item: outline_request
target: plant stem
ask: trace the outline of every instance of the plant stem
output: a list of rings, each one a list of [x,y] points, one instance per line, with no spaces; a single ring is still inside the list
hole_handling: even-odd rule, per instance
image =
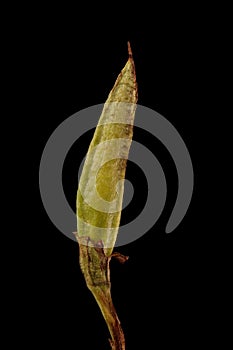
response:
[[[86,243],[84,244],[84,237],[79,240],[80,254],[80,265],[86,281],[87,286],[92,293],[96,300],[102,313],[108,327],[111,337],[110,342],[112,350],[125,350],[125,339],[118,316],[112,301],[111,293],[110,270],[109,264],[112,257],[117,258],[121,263],[125,262],[128,258],[118,253],[114,253],[110,256],[106,255],[100,241],[96,243],[85,237]]]

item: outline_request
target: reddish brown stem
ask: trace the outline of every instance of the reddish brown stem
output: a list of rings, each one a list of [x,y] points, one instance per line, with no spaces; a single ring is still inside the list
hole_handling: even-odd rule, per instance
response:
[[[99,242],[93,243],[87,237],[84,245],[84,240],[82,237],[82,244],[81,239],[79,240],[80,254],[80,265],[86,281],[87,286],[92,293],[96,300],[102,313],[108,327],[111,337],[110,342],[112,350],[125,350],[125,338],[122,330],[121,325],[111,298],[110,268],[109,264],[112,257],[117,258],[121,263],[125,262],[128,258],[118,253],[115,253],[110,256],[106,256],[103,248]]]

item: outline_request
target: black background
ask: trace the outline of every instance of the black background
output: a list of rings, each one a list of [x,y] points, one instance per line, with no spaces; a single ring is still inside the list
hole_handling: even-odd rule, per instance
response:
[[[200,227],[202,209],[200,205],[200,169],[199,158],[201,131],[197,118],[202,119],[207,61],[205,51],[211,38],[204,28],[205,19],[200,13],[174,18],[165,11],[162,17],[157,13],[149,29],[137,24],[137,18],[120,26],[121,18],[101,29],[89,19],[80,24],[78,14],[71,17],[64,15],[57,17],[51,12],[31,19],[32,32],[28,39],[29,51],[26,61],[30,70],[29,85],[33,87],[31,93],[32,111],[35,118],[31,123],[35,156],[31,161],[37,177],[34,195],[38,200],[38,207],[34,212],[36,225],[33,230],[29,274],[30,287],[27,294],[29,305],[28,319],[32,336],[28,342],[53,347],[62,345],[67,349],[108,349],[108,331],[93,297],[87,289],[78,264],[78,245],[66,237],[54,227],[43,208],[38,187],[38,173],[40,158],[47,140],[57,126],[68,117],[81,109],[104,102],[118,75],[127,60],[127,40],[131,42],[136,68],[139,93],[138,103],[154,109],[170,121],[181,135],[190,153],[194,168],[195,182],[193,197],[187,214],[174,232],[165,235],[165,227],[175,202],[178,187],[176,170],[170,155],[159,141],[142,130],[135,128],[134,139],[148,147],[156,156],[163,167],[167,182],[168,194],[165,208],[160,218],[151,230],[139,240],[116,250],[131,257],[123,266],[112,260],[111,265],[112,295],[126,337],[127,349],[165,348],[172,345],[184,348],[199,344],[203,336],[207,334],[206,323],[210,315],[207,281],[213,271],[205,260],[206,246],[205,234]],[[76,162],[81,148],[84,156],[92,135],[89,131],[71,149],[64,164],[63,179],[65,194],[74,209],[77,185]],[[127,168],[127,177],[134,185],[135,197],[127,211],[123,212],[122,221],[125,222],[135,215],[135,211],[143,208],[147,190],[145,177],[130,161]]]

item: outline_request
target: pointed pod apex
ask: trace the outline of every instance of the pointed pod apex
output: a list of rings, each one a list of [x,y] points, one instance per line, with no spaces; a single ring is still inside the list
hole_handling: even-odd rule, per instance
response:
[[[133,56],[131,46],[129,41],[127,42],[128,46],[128,52],[129,58],[132,58]]]

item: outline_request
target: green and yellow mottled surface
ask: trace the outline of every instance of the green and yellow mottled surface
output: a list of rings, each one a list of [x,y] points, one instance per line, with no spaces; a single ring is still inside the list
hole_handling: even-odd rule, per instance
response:
[[[137,98],[137,88],[135,68],[130,47],[129,48],[129,57],[127,62],[118,77],[109,95],[105,104],[88,151],[81,175],[77,196],[77,238],[81,244],[86,244],[88,237],[94,246],[101,242],[107,255],[111,254],[115,243],[120,223],[122,205],[124,188],[124,182],[127,160],[133,134],[133,127]]]

